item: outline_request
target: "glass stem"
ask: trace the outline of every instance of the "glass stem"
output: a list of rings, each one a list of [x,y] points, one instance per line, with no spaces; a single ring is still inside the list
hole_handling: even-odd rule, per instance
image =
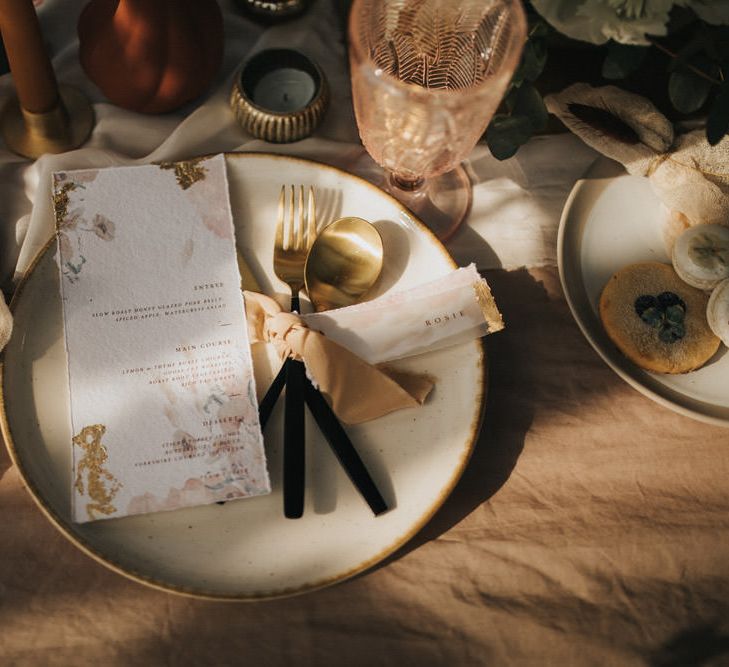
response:
[[[399,176],[394,173],[390,173],[389,177],[392,185],[406,192],[414,192],[422,188],[425,182],[425,179],[421,177],[420,178],[410,179]]]

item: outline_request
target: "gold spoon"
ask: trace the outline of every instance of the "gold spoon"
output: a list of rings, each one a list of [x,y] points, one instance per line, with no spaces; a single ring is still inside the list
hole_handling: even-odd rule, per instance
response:
[[[345,217],[332,222],[319,233],[308,254],[305,269],[305,284],[309,298],[317,312],[342,307],[356,303],[375,283],[382,269],[383,257],[383,246],[380,234],[372,224],[363,219],[355,217]]]

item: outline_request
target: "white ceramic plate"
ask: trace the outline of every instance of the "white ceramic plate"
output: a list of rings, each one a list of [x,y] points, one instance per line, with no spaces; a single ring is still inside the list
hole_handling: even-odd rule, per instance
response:
[[[601,291],[613,273],[624,266],[635,262],[652,261],[671,263],[666,251],[662,233],[665,210],[653,191],[647,179],[628,175],[615,163],[599,160],[584,180],[578,181],[567,200],[561,219],[558,243],[558,257],[561,281],[568,303],[577,322],[589,342],[615,372],[639,391],[659,403],[679,413],[714,424],[729,426],[729,354],[724,345],[702,369],[682,375],[657,374],[640,369],[622,355],[605,334],[598,315],[598,304]]]
[[[310,418],[307,424],[307,488],[305,517],[294,521],[283,518],[281,486],[281,404],[274,411],[264,436],[273,488],[272,495],[209,506],[77,525],[70,521],[71,473],[71,438],[61,309],[53,247],[48,247],[19,288],[14,301],[15,331],[4,355],[2,371],[3,409],[2,432],[9,449],[32,495],[55,526],[85,552],[115,570],[149,585],[179,593],[216,598],[251,599],[291,595],[340,581],[372,566],[412,538],[442,504],[461,475],[474,445],[484,402],[486,361],[481,340],[404,361],[402,367],[436,376],[436,388],[425,406],[347,429],[392,510],[376,519],[352,486]],[[272,275],[272,251],[277,202],[281,183],[299,183],[316,187],[321,222],[350,214],[376,222],[385,242],[385,266],[378,291],[407,288],[450,271],[455,265],[441,244],[396,201],[364,181],[336,169],[308,161],[264,154],[230,154],[227,159],[238,244],[265,292],[287,294],[287,288]],[[259,395],[266,389],[279,362],[264,348],[255,358]]]

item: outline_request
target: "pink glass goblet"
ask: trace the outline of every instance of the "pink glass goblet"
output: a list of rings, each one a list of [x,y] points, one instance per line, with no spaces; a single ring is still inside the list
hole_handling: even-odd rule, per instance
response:
[[[354,109],[361,139],[367,151],[386,172],[383,187],[405,204],[444,241],[452,235],[469,212],[471,203],[471,182],[462,164],[480,138],[501,101],[518,63],[526,37],[526,19],[520,0],[354,0],[349,21],[349,51]]]

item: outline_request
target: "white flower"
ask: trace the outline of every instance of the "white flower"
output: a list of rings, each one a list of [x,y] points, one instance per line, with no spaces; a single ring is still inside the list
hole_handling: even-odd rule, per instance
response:
[[[532,0],[533,7],[556,29],[571,38],[596,44],[602,44],[611,39],[624,44],[641,45],[649,44],[646,35],[666,35],[670,9],[676,4],[675,0]]]

